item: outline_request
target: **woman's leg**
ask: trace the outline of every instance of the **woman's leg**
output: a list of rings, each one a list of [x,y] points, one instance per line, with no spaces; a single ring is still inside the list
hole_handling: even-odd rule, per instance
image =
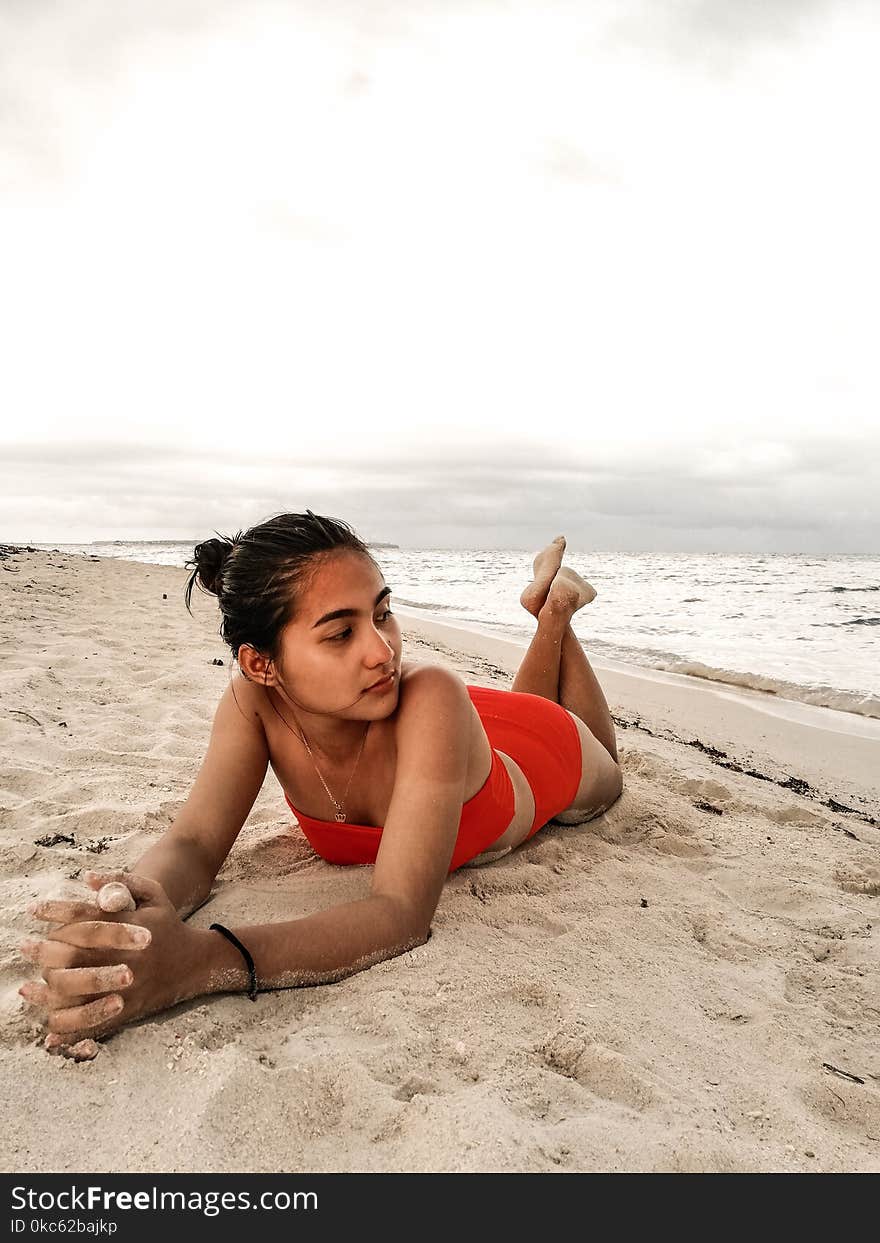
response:
[[[561,671],[561,648],[552,626],[546,625],[542,628],[539,620],[538,629],[520,665],[512,686],[513,690],[537,694],[558,703]],[[560,535],[536,556],[533,563],[533,580],[523,591],[520,599],[524,608],[537,618],[546,602],[551,584],[560,567],[566,544],[565,537]]]
[[[511,690],[539,695],[560,704],[583,720],[614,760],[618,759],[614,726],[604,694],[582,646],[570,627],[571,616],[592,597],[587,584],[569,569],[561,574],[554,572],[548,584],[546,578],[558,551],[557,570],[563,553],[556,540],[535,561],[535,582],[523,595],[523,605],[537,617],[537,630],[522,660],[512,685]],[[539,559],[544,559],[539,574]]]

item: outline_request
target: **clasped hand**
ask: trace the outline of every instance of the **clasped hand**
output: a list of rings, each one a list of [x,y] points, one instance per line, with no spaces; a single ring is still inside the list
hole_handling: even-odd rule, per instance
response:
[[[109,874],[85,873],[85,881],[95,892],[111,880],[125,883],[137,903],[137,910],[112,914],[99,908],[95,897],[78,900],[44,900],[28,908],[34,918],[59,926],[42,941],[30,940],[19,947],[21,953],[41,968],[42,980],[27,981],[19,991],[27,1002],[45,1012],[48,1031],[44,1047],[55,1053],[87,1037],[98,1040],[134,1020],[166,1008],[196,993],[187,990],[185,963],[191,959],[183,950],[194,933],[182,921],[160,883],[131,873],[122,872]]]

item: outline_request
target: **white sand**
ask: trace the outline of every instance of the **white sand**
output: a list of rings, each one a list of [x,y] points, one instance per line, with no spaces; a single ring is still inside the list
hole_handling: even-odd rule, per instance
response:
[[[192,1002],[118,1033],[90,1063],[49,1057],[16,988],[33,971],[14,947],[38,927],[25,913],[26,903],[91,868],[127,868],[171,821],[188,791],[205,748],[214,707],[231,672],[212,599],[198,598],[193,621],[182,608],[183,571],[53,554],[23,554],[0,560],[0,593],[5,639],[0,678],[0,849],[3,901],[0,1012],[5,1098],[2,1168],[7,1171],[680,1170],[877,1170],[880,1166],[880,1085],[878,956],[878,740],[869,723],[682,679],[607,669],[601,677],[618,720],[626,793],[603,818],[585,827],[546,827],[526,847],[485,868],[460,870],[448,880],[427,945],[335,985]],[[367,893],[370,869],[332,867],[311,854],[270,776],[207,904],[192,918],[200,925],[289,919]],[[495,639],[455,632],[405,618],[407,654],[452,665],[471,683],[507,685],[515,653]],[[779,784],[793,777],[811,784],[805,794]]]

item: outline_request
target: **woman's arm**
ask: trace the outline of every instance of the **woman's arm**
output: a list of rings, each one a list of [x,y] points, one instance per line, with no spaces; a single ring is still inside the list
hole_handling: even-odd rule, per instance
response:
[[[276,989],[336,982],[425,942],[428,934],[413,929],[402,917],[396,904],[375,895],[289,922],[247,926],[236,925],[230,929],[249,950],[254,961],[258,986],[262,989]],[[219,933],[201,932],[202,946],[194,961],[190,995],[246,990],[249,983],[249,973],[239,950]]]
[[[376,863],[370,897],[289,922],[230,929],[251,951],[260,987],[274,988],[336,981],[426,941],[456,842],[467,770],[473,711],[464,683],[448,670],[426,666],[410,675],[398,712],[395,784]],[[183,925],[166,896],[160,875],[145,880],[136,874],[124,878],[140,900],[137,911],[119,918],[147,927],[152,939],[136,954],[112,953],[113,962],[126,961],[134,979],[115,993],[123,1008],[109,1012],[109,998],[102,999],[91,1030],[78,1026],[80,1012],[64,1007],[58,988],[66,981],[49,979],[39,1001],[50,1010],[49,1029],[69,1042],[84,1035],[103,1035],[134,1019],[204,993],[245,989],[249,978],[241,954],[220,934]],[[199,846],[204,852],[204,875],[213,877],[226,852],[231,820],[223,820],[222,809],[212,834],[203,822]],[[71,924],[54,935],[63,950],[90,944],[102,925]],[[154,873],[168,867],[171,854],[152,858]],[[201,773],[190,802],[198,793]]]
[[[42,941],[27,942],[21,951],[42,969],[43,983],[29,981],[21,990],[26,999],[48,1011],[50,1032],[101,1034],[109,1030],[107,1018],[122,1015],[111,1027],[181,1001],[194,973],[197,933],[180,921],[203,903],[262,786],[268,763],[268,750],[257,712],[240,707],[232,682],[217,707],[208,749],[190,795],[170,829],[138,860],[135,875],[144,891],[134,895],[148,902],[133,912],[112,915],[99,910],[94,900],[43,900],[30,909],[35,918],[58,926]],[[94,889],[108,879],[123,879],[131,886],[130,875],[87,879]]]
[[[468,764],[473,709],[465,686],[454,673],[439,667],[425,666],[411,673],[398,711],[395,783],[374,869],[370,896],[285,923],[230,928],[252,955],[259,985],[265,989],[334,982],[425,942],[447,874],[458,831]],[[247,987],[248,974],[240,951],[217,932],[205,932],[197,969],[199,993],[237,990]]]
[[[213,882],[249,813],[265,778],[269,757],[264,733],[258,715],[240,703],[248,704],[248,698],[230,682],[218,706],[206,755],[186,803],[167,832],[129,870],[159,883],[184,919],[208,898]]]

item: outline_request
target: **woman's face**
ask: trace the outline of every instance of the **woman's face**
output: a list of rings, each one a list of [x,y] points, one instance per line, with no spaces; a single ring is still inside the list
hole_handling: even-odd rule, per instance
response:
[[[318,568],[307,578],[304,592],[300,597],[296,617],[282,630],[280,650],[276,665],[282,691],[303,711],[357,720],[383,719],[392,713],[398,702],[402,639],[397,621],[390,611],[390,592],[380,571],[366,555],[347,550],[319,559]],[[374,690],[367,689],[392,673],[391,682]]]

